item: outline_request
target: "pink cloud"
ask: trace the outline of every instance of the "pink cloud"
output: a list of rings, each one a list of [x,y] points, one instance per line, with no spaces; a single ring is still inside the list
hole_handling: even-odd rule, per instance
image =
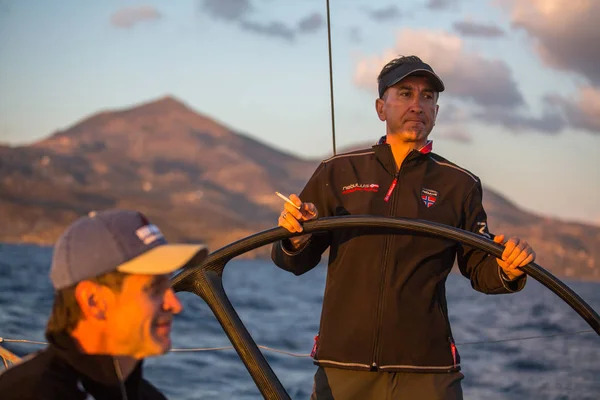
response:
[[[114,12],[111,16],[110,21],[112,25],[118,28],[128,29],[131,28],[140,22],[157,20],[161,18],[161,15],[157,9],[152,6],[146,5],[134,7],[124,7]]]
[[[596,86],[600,86],[600,69],[598,65],[600,58],[600,31],[598,27],[598,16],[600,16],[600,1],[596,0],[496,0],[510,12],[513,26],[525,30],[534,41],[536,51],[546,65],[559,70],[576,72],[586,77]]]
[[[398,33],[395,46],[378,56],[365,57],[359,60],[356,67],[354,78],[355,84],[370,91],[375,94],[376,78],[383,65],[388,61],[400,55],[417,55],[431,66],[444,81],[448,95],[477,103],[486,106],[516,107],[524,103],[523,98],[508,66],[504,61],[487,59],[476,53],[469,52],[465,49],[463,40],[455,34],[439,31],[404,29]]]
[[[589,86],[585,86],[580,88],[574,99],[556,95],[549,97],[549,101],[560,107],[564,113],[567,120],[571,126],[591,133],[600,134],[600,89]]]

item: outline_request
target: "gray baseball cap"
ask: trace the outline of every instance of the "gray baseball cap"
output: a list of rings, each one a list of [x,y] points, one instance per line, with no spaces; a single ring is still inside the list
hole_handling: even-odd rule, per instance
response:
[[[157,275],[170,273],[191,262],[200,263],[208,254],[207,246],[200,244],[169,244],[156,226],[148,221],[144,215],[136,211],[113,209],[90,214],[80,218],[70,225],[55,244],[50,275],[53,286],[57,290],[71,286],[81,281],[115,271],[119,271],[127,273]]]

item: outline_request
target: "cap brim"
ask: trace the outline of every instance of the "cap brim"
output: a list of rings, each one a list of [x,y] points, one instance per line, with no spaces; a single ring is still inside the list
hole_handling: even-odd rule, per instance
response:
[[[406,77],[415,75],[418,76],[425,76],[429,78],[432,82],[435,90],[439,92],[442,92],[446,89],[442,81],[438,75],[426,69],[416,69],[409,72],[402,76],[398,77],[389,83],[388,88],[396,84]]]
[[[199,263],[205,259],[208,254],[208,250],[206,245],[181,244],[166,244],[154,248],[138,256],[119,266],[117,270],[124,273],[155,275],[167,274],[185,266],[190,262]]]

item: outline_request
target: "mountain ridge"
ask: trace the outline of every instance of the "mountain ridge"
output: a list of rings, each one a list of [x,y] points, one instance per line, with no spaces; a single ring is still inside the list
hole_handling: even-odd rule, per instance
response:
[[[274,148],[254,138],[198,112],[172,96],[164,96],[135,106],[96,113],[29,145],[15,147],[0,145],[0,220],[9,222],[0,226],[0,241],[52,244],[70,222],[89,211],[114,207],[133,208],[143,211],[160,226],[170,241],[204,241],[214,250],[241,238],[276,225],[277,217],[282,205],[273,192],[295,193],[299,192],[321,160],[304,159]],[[495,191],[485,187],[484,202],[492,231],[526,238],[537,250],[539,263],[558,275],[581,279],[600,280],[600,227],[563,221],[524,210]],[[269,249],[262,248],[252,252],[251,257],[266,257]]]

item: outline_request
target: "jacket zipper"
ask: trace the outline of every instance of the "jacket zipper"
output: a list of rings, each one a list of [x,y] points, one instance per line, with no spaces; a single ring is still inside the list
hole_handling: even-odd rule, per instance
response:
[[[392,182],[388,190],[384,199],[385,202],[388,202],[398,182],[398,175],[399,175],[398,173]]]
[[[125,386],[122,373],[119,365],[117,359],[113,357],[113,364],[115,368],[115,371],[117,375],[119,382],[121,395],[121,399],[124,400],[128,400]]]
[[[388,254],[390,246],[390,239],[387,235],[383,255],[383,265],[380,283],[380,288],[378,298],[376,322],[376,328],[373,349],[373,355],[371,369],[376,370],[378,369],[379,349],[379,339],[381,328],[381,322],[383,307],[383,299],[386,277],[386,273],[388,261]],[[393,193],[398,183],[402,166],[400,168],[396,174],[383,201],[388,202]],[[396,206],[397,195],[393,199],[390,209],[389,216],[393,217]]]

